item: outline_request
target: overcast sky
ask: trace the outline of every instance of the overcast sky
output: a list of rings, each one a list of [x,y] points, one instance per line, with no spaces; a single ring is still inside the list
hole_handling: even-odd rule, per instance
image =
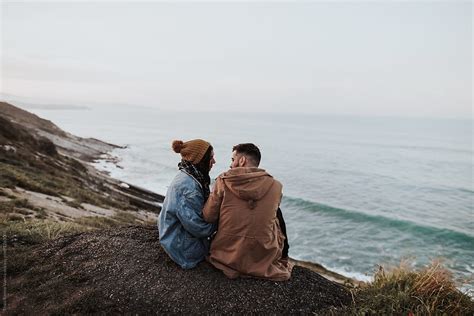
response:
[[[445,2],[297,2],[197,3],[109,2],[69,3],[14,2],[2,1],[2,62],[1,73],[3,95],[24,98],[39,103],[58,103],[90,106],[115,103],[156,107],[166,109],[205,111],[253,111],[304,112],[320,114],[341,114],[458,117],[470,118],[472,114],[472,2],[449,1]]]

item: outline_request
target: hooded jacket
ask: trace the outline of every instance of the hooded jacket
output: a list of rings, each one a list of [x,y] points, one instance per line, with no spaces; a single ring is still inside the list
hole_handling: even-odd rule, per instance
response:
[[[284,238],[277,217],[277,212],[282,196],[282,185],[264,170],[258,168],[238,167],[229,170],[218,177],[213,190],[203,209],[203,216],[206,221],[211,223],[218,222],[218,230],[214,240],[212,241],[208,261],[216,267],[224,272],[227,277],[232,278],[243,276],[262,278],[278,281],[290,279],[292,266],[286,259],[282,259],[282,253]]]

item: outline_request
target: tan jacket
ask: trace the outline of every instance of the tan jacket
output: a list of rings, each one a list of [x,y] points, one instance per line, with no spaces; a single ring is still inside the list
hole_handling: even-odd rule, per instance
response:
[[[232,278],[243,276],[262,278],[278,281],[288,280],[291,275],[292,265],[286,260],[281,259],[284,239],[276,216],[276,212],[282,198],[282,185],[264,170],[257,168],[238,167],[229,170],[218,177],[213,190],[203,209],[203,215],[205,220],[212,223],[218,221],[218,231],[211,245],[208,261],[216,267],[224,272],[227,277]]]

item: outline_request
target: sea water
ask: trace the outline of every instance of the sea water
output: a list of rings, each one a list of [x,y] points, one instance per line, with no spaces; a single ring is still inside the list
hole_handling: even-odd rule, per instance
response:
[[[251,141],[260,147],[262,154],[261,166],[282,183],[284,196],[281,207],[286,221],[290,246],[290,257],[320,263],[334,271],[363,280],[369,279],[378,265],[398,265],[402,259],[417,267],[441,259],[461,283],[462,288],[472,291],[474,266],[473,155],[473,120],[444,119],[331,116],[306,115],[302,114],[165,112],[144,107],[108,107],[85,110],[34,110],[38,115],[52,121],[65,130],[79,136],[96,138],[127,147],[112,152],[121,159],[117,166],[103,162],[96,163],[97,167],[124,181],[164,194],[176,171],[180,156],[171,150],[171,141],[175,139],[187,140],[197,138],[207,139],[213,145],[217,162],[211,172],[212,178],[229,168],[232,145]]]

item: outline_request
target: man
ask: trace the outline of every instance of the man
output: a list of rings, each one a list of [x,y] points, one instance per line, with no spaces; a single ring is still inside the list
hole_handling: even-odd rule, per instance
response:
[[[218,231],[211,245],[208,261],[230,278],[236,278],[240,276],[263,278],[278,281],[288,280],[291,275],[292,265],[288,262],[287,253],[283,259],[282,254],[285,238],[283,232],[277,214],[282,195],[282,185],[264,170],[258,168],[261,158],[260,150],[253,144],[248,143],[234,146],[232,156],[231,169],[218,177],[213,190],[203,209],[204,220],[210,223],[218,222]]]

